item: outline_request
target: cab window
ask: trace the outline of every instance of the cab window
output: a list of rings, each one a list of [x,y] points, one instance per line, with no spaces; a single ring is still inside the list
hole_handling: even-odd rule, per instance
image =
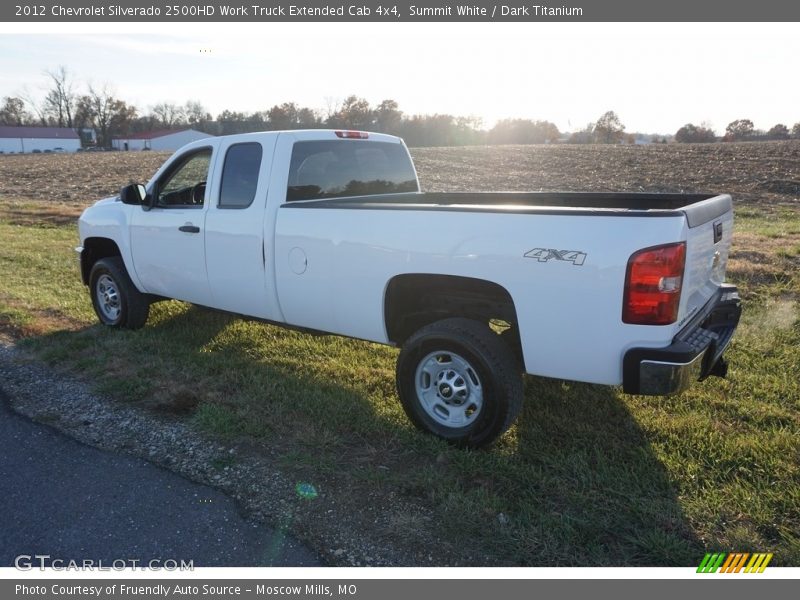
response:
[[[258,143],[242,143],[233,145],[227,150],[224,163],[220,191],[219,208],[246,208],[250,206],[255,198],[262,158],[262,146]]]
[[[293,147],[286,200],[290,201],[355,196],[362,196],[419,191],[414,169],[405,147],[397,143],[365,141],[325,140],[296,142]]]
[[[157,206],[166,208],[177,207],[201,207],[204,202],[206,186],[210,164],[211,154],[211,149],[207,148],[192,153],[179,160],[174,168],[169,171],[159,182],[157,200]]]

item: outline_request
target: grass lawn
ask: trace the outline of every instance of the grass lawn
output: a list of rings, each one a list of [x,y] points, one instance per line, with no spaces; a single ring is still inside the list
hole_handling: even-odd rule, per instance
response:
[[[433,508],[436,520],[420,522],[413,518],[375,535],[404,535],[413,544],[416,529],[433,529],[453,552],[479,550],[487,563],[518,565],[697,565],[706,551],[774,551],[773,565],[800,566],[800,327],[798,304],[800,297],[800,209],[739,207],[728,279],[740,286],[745,302],[743,321],[727,355],[731,366],[728,380],[710,379],[675,397],[628,397],[613,388],[526,377],[526,405],[519,421],[496,445],[485,451],[460,451],[415,430],[405,418],[393,387],[396,349],[337,337],[307,335],[174,302],[154,304],[147,327],[135,332],[114,332],[98,326],[86,289],[80,282],[74,246],[78,243],[74,209],[0,199],[0,328],[40,358],[93,381],[98,390],[119,401],[189,421],[208,434],[278,451],[281,472],[300,480],[313,481],[355,511],[364,497],[406,498]]]

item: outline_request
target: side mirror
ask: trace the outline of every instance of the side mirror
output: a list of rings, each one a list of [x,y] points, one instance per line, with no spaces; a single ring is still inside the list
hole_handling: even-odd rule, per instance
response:
[[[120,192],[120,199],[124,204],[137,205],[143,205],[147,196],[145,186],[141,184],[132,184],[122,188]]]

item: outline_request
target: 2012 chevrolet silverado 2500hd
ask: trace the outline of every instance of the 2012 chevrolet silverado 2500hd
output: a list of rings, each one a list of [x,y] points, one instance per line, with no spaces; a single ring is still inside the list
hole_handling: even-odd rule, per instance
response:
[[[723,283],[734,221],[729,195],[549,193],[422,193],[408,151],[400,138],[376,133],[314,130],[260,133],[210,138],[191,143],[172,155],[147,185],[133,184],[88,208],[79,219],[81,272],[100,322],[112,327],[143,327],[152,301],[171,298],[294,327],[401,346],[396,373],[399,396],[406,413],[416,426],[461,445],[478,446],[492,441],[512,424],[522,405],[522,373],[624,387],[626,393],[658,395],[676,393],[708,375],[726,375],[723,354],[738,323],[741,308],[736,287]],[[511,326],[498,335],[489,322],[503,322]]]

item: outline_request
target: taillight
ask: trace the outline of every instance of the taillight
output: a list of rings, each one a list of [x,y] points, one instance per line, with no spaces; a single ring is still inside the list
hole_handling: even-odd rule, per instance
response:
[[[648,248],[638,251],[631,256],[628,262],[625,282],[622,321],[631,324],[664,325],[674,323],[677,319],[685,265],[686,243],[681,242]]]
[[[338,138],[358,139],[368,139],[369,135],[367,132],[347,130],[338,130],[334,132]]]

